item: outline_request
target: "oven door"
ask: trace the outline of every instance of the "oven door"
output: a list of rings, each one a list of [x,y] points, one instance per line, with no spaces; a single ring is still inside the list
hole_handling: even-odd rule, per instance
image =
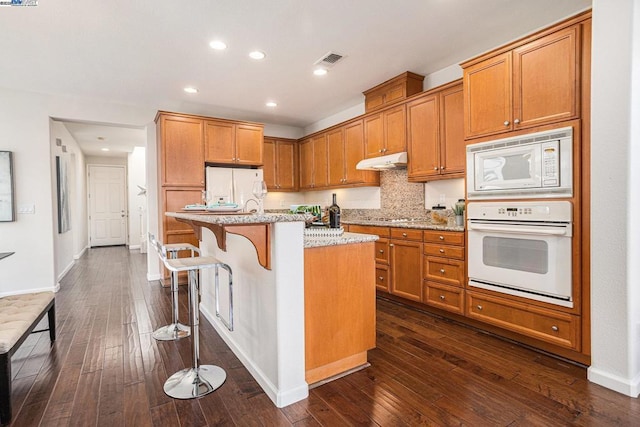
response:
[[[572,298],[572,277],[571,223],[534,223],[518,221],[493,221],[468,219],[468,267],[469,285],[555,304],[567,307],[573,307]]]

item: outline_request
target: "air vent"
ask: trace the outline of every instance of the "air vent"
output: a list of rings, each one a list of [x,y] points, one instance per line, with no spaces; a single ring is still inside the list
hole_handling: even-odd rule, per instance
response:
[[[334,66],[337,62],[341,60],[344,56],[334,52],[328,52],[327,54],[323,55],[323,57],[318,60],[313,64],[316,66],[320,66],[326,68],[330,68]]]

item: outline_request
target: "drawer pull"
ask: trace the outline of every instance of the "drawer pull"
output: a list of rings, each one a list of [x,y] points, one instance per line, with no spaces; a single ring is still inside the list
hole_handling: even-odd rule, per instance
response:
[[[443,249],[439,249],[440,254],[441,253],[444,253],[446,251]]]
[[[484,309],[483,308],[482,305],[477,305],[477,309],[480,310]]]
[[[440,269],[440,273],[445,274],[445,270],[444,269]]]
[[[445,300],[445,296],[444,295],[440,295],[440,299],[443,300]]]
[[[383,254],[381,253],[384,253],[384,251],[385,250],[381,249],[380,248],[379,253]]]
[[[381,281],[385,280],[384,279],[384,277],[383,276],[379,276],[378,280],[379,279]]]
[[[392,243],[389,244],[390,247],[394,247],[395,245]]]
[[[439,238],[440,240],[444,240],[444,236],[440,235]]]
[[[402,233],[403,238],[404,237],[407,237],[407,234],[406,233]]]
[[[555,332],[559,331],[559,330],[558,326],[554,325],[550,328]]]

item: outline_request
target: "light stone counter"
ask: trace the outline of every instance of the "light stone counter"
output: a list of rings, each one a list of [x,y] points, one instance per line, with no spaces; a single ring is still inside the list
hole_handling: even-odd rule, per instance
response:
[[[211,224],[224,225],[259,224],[282,222],[292,222],[313,220],[312,214],[296,214],[274,213],[255,214],[251,213],[229,214],[214,214],[207,212],[192,212],[186,211],[184,212],[167,212],[166,215],[172,217],[189,220],[193,220],[211,223]]]
[[[304,237],[304,249],[328,246],[334,246],[341,245],[362,243],[375,241],[380,238],[376,235],[365,234],[346,232],[340,236],[330,237]]]

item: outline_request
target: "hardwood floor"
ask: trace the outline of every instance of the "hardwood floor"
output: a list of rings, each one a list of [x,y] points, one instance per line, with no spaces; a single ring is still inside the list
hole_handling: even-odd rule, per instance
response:
[[[146,282],[146,257],[121,247],[90,249],[62,280],[60,292],[56,295],[58,339],[52,347],[46,332],[32,335],[13,357],[13,426],[214,426],[317,426],[368,425],[390,426],[441,425],[501,426],[524,425],[546,426],[573,425],[631,426],[640,424],[640,402],[588,382],[584,369],[461,326],[384,300],[378,300],[377,348],[369,352],[371,367],[311,390],[309,398],[282,409],[276,408],[207,321],[201,316],[201,362],[222,366],[228,374],[226,383],[215,392],[197,400],[174,400],[163,394],[162,385],[168,375],[190,364],[190,344],[188,339],[175,342],[156,342],[151,336],[152,330],[170,320],[169,291],[157,282]],[[186,314],[186,288],[181,286],[181,314]]]

